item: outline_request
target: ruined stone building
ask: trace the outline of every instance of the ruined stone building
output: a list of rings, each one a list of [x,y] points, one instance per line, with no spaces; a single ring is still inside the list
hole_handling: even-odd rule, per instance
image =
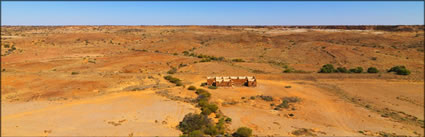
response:
[[[224,87],[241,86],[256,87],[257,83],[255,76],[221,76],[219,77],[207,77],[207,85],[210,86]]]

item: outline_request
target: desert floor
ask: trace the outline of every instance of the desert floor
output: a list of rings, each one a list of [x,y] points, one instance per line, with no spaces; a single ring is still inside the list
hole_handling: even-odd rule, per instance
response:
[[[318,136],[374,136],[382,133],[415,136],[424,134],[424,31],[396,32],[365,30],[338,30],[238,27],[162,26],[74,26],[48,27],[2,27],[1,60],[1,136],[64,136],[68,135],[87,136],[177,136],[182,134],[176,127],[187,113],[201,111],[193,103],[187,102],[184,98],[196,98],[196,93],[186,88],[191,85],[208,90],[212,95],[212,102],[217,103],[223,114],[233,119],[228,130],[235,131],[238,127],[245,126],[251,128],[256,136],[293,136],[293,130],[306,129]],[[211,89],[199,86],[205,82],[207,76],[256,76],[258,83],[258,87],[235,87]],[[343,74],[339,73],[323,74],[316,72],[325,64],[332,64],[336,67],[361,67],[365,70],[369,67],[377,67],[380,73]],[[274,110],[274,106],[280,103],[284,97],[297,97],[301,101],[290,104],[290,109]],[[385,72],[390,68],[397,65],[404,65],[413,73],[405,76]],[[184,86],[178,86],[165,80],[166,74],[182,79]],[[184,51],[198,55],[205,55],[225,58],[221,60],[205,61],[204,57],[185,55]],[[292,73],[282,73],[287,67],[299,71]],[[261,100],[260,95],[273,97],[273,101]],[[173,67],[177,72],[173,74],[167,74]],[[236,62],[232,59],[243,59],[245,62]]]

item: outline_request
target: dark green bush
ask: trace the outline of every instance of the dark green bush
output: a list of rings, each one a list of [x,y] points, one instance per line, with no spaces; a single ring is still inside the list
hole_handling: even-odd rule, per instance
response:
[[[233,122],[232,121],[232,119],[228,117],[225,119],[226,124],[227,123]]]
[[[367,70],[368,73],[378,73],[379,71],[377,68],[373,67],[369,67]]]
[[[203,132],[199,130],[195,130],[195,131],[190,132],[187,137],[203,137],[204,135],[204,133]]]
[[[388,72],[396,72],[397,75],[409,75],[411,72],[404,66],[396,66],[392,67],[389,71],[388,69]]]
[[[206,116],[204,115],[190,113],[186,115],[185,115],[184,119],[179,123],[178,128],[185,134],[191,133],[193,131],[199,130],[201,131],[208,127],[208,126],[212,124],[211,120]]]
[[[363,72],[363,68],[361,67],[357,67],[355,68],[349,69],[349,72],[352,73],[362,73]]]
[[[232,62],[246,62],[242,59],[232,59]]]
[[[231,135],[234,137],[248,137],[252,136],[252,129],[245,127],[241,127],[239,128],[238,128],[236,132]]]
[[[188,53],[190,52],[186,51],[181,52],[186,56],[190,54]]]
[[[196,87],[194,86],[190,86],[189,85],[188,90],[196,90]]]
[[[363,72],[363,68],[361,67],[357,67],[355,73],[362,73]]]
[[[208,126],[204,131],[204,133],[209,135],[214,136],[218,134],[219,134],[219,130],[215,127],[217,126]]]
[[[163,79],[165,79],[172,83],[176,84],[176,86],[180,86],[183,85],[180,79],[172,77],[173,76],[168,75],[163,77],[165,78]]]
[[[200,60],[200,62],[210,62],[212,60],[208,58],[203,58],[205,59]]]
[[[325,64],[327,65],[323,65],[319,72],[320,73],[331,73],[335,72],[335,70],[332,64]]]
[[[216,104],[212,104],[206,103],[205,105],[201,107],[202,112],[201,113],[205,115],[208,115],[212,113],[216,113],[218,109],[218,106]]]
[[[217,87],[215,86],[210,86],[207,88],[212,89],[217,89]]]
[[[349,73],[349,71],[344,67],[338,67],[336,71],[339,73]]]

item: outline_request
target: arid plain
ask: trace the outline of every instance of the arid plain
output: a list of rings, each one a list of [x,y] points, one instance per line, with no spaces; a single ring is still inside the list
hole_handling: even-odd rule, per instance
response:
[[[198,113],[202,110],[189,100],[196,98],[195,92],[187,89],[190,85],[208,90],[211,94],[211,101],[218,105],[221,112],[233,120],[226,125],[229,132],[233,132],[241,126],[252,128],[254,136],[291,136],[306,135],[329,136],[374,136],[393,135],[424,136],[424,35],[423,26],[400,26],[398,30],[358,29],[292,27],[202,26],[45,26],[41,27],[17,26],[1,26],[1,122],[2,136],[64,136],[68,135],[93,136],[176,136],[183,134],[176,127],[187,113]],[[237,87],[211,89],[199,86],[206,81],[206,76],[255,76],[257,80],[257,87]],[[317,73],[324,64],[349,68],[361,67],[365,70],[370,67],[377,67],[379,73]],[[410,71],[411,75],[398,75],[387,72],[392,66],[403,65]],[[291,103],[288,109],[275,109],[286,97],[298,98],[297,102]],[[183,85],[179,87],[163,78],[168,75],[181,79]],[[272,100],[265,99],[264,96],[272,97]]]

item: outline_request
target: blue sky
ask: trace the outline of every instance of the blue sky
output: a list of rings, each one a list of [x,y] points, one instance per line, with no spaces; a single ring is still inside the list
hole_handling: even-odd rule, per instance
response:
[[[198,1],[172,2],[149,2],[145,1],[131,2],[107,2],[103,1],[79,2],[1,2],[1,21],[2,25],[401,25],[424,24],[424,1],[410,2],[350,2],[346,1],[334,2],[295,2],[291,1],[283,2],[239,2],[235,1],[231,2]]]

